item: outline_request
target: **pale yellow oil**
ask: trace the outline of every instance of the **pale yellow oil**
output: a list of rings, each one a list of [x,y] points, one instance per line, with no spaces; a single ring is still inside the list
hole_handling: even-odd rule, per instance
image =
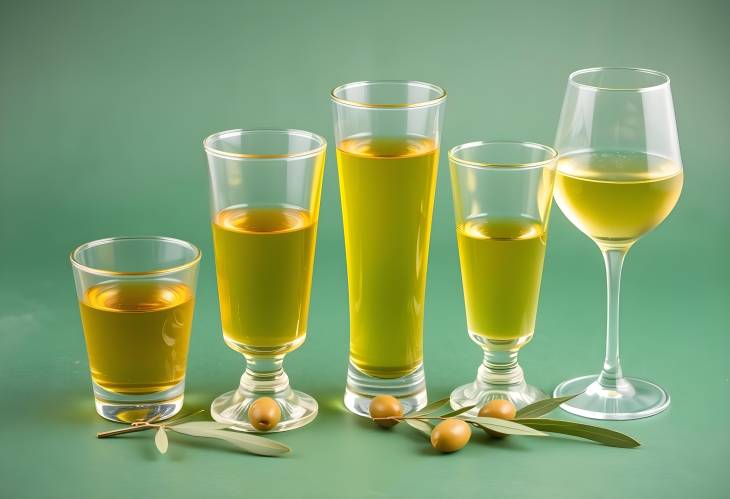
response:
[[[297,347],[304,341],[306,333],[316,236],[316,223],[307,211],[287,207],[267,208],[233,207],[217,213],[213,225],[216,266],[223,334],[228,345],[243,353],[287,352]]]
[[[95,383],[109,391],[121,394],[151,394],[169,389],[184,380],[194,305],[193,291],[187,286],[179,282],[163,280],[137,281],[118,281],[106,282],[89,288],[80,303],[81,315],[92,377]]]
[[[682,169],[678,164],[662,157],[640,153],[599,152],[569,155],[562,158],[559,163],[555,187],[555,198],[562,211],[580,230],[600,244],[611,246],[629,245],[657,226],[669,215],[679,198],[683,183]]]
[[[365,137],[345,140],[338,145],[337,153],[343,215],[349,289],[350,325],[350,358],[356,367],[372,376],[387,378],[399,377],[413,372],[422,362],[423,352],[422,341],[427,264],[439,149],[433,140],[418,137],[394,139]]]
[[[546,242],[546,235],[541,222],[528,218],[509,218],[481,216],[468,219],[457,227],[457,233],[468,326],[470,332],[488,339],[499,340],[512,340],[531,336],[534,332]]]

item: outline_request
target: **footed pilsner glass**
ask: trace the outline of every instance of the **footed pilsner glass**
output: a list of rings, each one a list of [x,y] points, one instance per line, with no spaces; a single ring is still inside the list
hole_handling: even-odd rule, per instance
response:
[[[302,426],[316,418],[318,403],[308,395],[292,389],[283,367],[283,356],[301,346],[306,336],[318,216],[326,147],[325,139],[310,132],[295,130],[232,130],[214,134],[205,139],[204,145],[208,159],[211,190],[212,224],[222,327],[225,343],[246,358],[246,369],[236,390],[221,395],[212,402],[211,415],[217,421],[229,424],[242,431],[257,431],[248,420],[248,409],[256,399],[265,396],[273,398],[281,409],[281,420],[272,431],[284,431]]]
[[[180,240],[164,237],[115,237],[82,244],[71,253],[71,258],[90,368],[97,412],[104,418],[118,422],[161,420],[174,416],[182,409],[189,342],[194,306],[197,274],[200,252],[194,245]]]
[[[457,388],[451,393],[451,405],[454,409],[474,405],[473,413],[491,399],[508,399],[518,408],[546,398],[543,392],[525,382],[523,371],[517,361],[519,350],[532,339],[534,333],[557,159],[557,152],[550,147],[526,142],[475,142],[454,147],[449,153],[457,236],[469,336],[485,353],[475,381]]]
[[[563,382],[555,390],[555,396],[581,394],[562,405],[563,409],[581,416],[598,419],[627,420],[650,416],[666,409],[670,402],[669,395],[660,387],[649,381],[623,376],[619,354],[619,293],[622,268],[626,253],[638,239],[655,228],[669,215],[679,198],[683,183],[683,172],[669,78],[664,74],[652,70],[633,68],[592,68],[574,72],[570,75],[557,132],[555,145],[560,154],[554,197],[561,210],[572,223],[595,242],[603,254],[607,278],[607,334],[605,360],[600,374],[583,376]]]
[[[423,407],[427,401],[423,361],[423,325],[426,276],[442,122],[446,95],[443,89],[431,84],[412,81],[362,81],[336,87],[331,94],[333,108],[347,265],[350,321],[350,359],[344,403],[354,413],[367,416],[371,399],[379,394],[389,394],[399,399],[406,413]]]

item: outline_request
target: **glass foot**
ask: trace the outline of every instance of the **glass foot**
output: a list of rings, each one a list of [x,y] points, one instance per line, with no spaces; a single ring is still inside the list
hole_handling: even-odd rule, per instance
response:
[[[141,421],[161,421],[172,417],[179,413],[183,406],[184,380],[170,389],[152,394],[132,395],[124,395],[109,391],[97,384],[93,383],[96,411],[102,417],[113,422],[130,423]]]
[[[427,395],[424,370],[422,364],[413,373],[399,378],[378,378],[367,375],[350,363],[348,371],[346,390],[344,398],[344,404],[349,411],[360,416],[369,417],[369,409],[372,398],[379,395],[391,395],[399,399],[405,414],[421,409],[427,404]]]
[[[492,385],[484,383],[478,379],[473,382],[459,387],[452,391],[450,398],[450,404],[453,409],[459,409],[466,406],[475,405],[477,406],[465,414],[475,416],[481,407],[491,400],[500,399],[505,399],[511,401],[517,409],[533,403],[547,398],[547,395],[539,389],[524,382],[516,385]]]
[[[211,416],[216,421],[232,425],[231,429],[247,432],[260,432],[249,423],[248,416],[248,411],[252,403],[258,398],[267,396],[275,400],[281,410],[281,418],[279,423],[271,430],[266,433],[287,431],[304,426],[314,420],[318,412],[318,404],[314,398],[302,392],[290,388],[279,393],[252,395],[243,393],[239,390],[230,391],[217,397],[211,404]]]
[[[532,335],[510,340],[497,340],[483,337],[477,334],[470,333],[470,337],[484,349],[484,359],[478,369],[476,378],[473,382],[459,387],[452,391],[450,398],[450,404],[454,410],[471,405],[477,406],[465,414],[476,416],[481,407],[491,400],[502,399],[511,401],[517,409],[547,398],[546,394],[539,389],[526,383],[523,370],[516,360],[520,349],[531,340]]]
[[[557,386],[553,393],[555,397],[566,396],[579,393],[582,394],[561,405],[563,410],[583,417],[604,420],[629,420],[649,417],[665,410],[670,404],[670,398],[667,392],[657,385],[648,381],[634,378],[621,378],[617,383],[617,387],[605,388],[597,382],[598,375],[589,375],[565,381]]]

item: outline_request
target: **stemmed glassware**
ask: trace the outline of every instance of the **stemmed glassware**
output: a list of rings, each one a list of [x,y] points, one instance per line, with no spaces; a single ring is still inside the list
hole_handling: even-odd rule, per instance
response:
[[[606,352],[603,368],[599,375],[584,376],[563,382],[555,390],[555,396],[582,393],[562,406],[566,411],[589,418],[623,420],[647,417],[665,410],[670,402],[669,395],[660,387],[646,380],[624,377],[619,360],[619,293],[622,265],[627,252],[637,240],[660,224],[674,208],[682,190],[683,174],[669,77],[657,71],[634,68],[592,68],[574,72],[569,78],[555,143],[560,155],[555,191],[556,202],[570,221],[596,243],[603,254],[607,277],[608,310]]]
[[[469,337],[484,350],[484,359],[473,382],[457,388],[451,393],[451,404],[454,409],[474,405],[480,407],[492,399],[507,399],[519,408],[547,397],[537,387],[526,384],[522,370],[517,361],[518,351],[531,340],[534,334],[540,286],[547,240],[547,231],[558,153],[550,147],[527,142],[475,142],[454,147],[449,154],[458,244]]]
[[[272,431],[285,431],[302,426],[316,418],[318,403],[308,395],[292,389],[282,366],[284,356],[304,343],[307,331],[307,323],[326,142],[323,138],[310,132],[295,130],[231,130],[210,135],[203,143],[208,157],[211,191],[212,223],[219,297],[224,340],[228,346],[246,357],[246,368],[237,389],[219,396],[212,403],[211,414],[214,419],[244,431],[256,431],[248,419],[248,409],[256,399],[266,396],[274,399],[281,411],[281,420]]]

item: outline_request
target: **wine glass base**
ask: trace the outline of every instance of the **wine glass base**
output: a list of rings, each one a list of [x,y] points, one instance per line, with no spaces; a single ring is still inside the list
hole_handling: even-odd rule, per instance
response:
[[[452,392],[450,396],[450,404],[453,409],[458,409],[468,406],[477,406],[464,414],[471,416],[477,415],[482,406],[492,400],[502,399],[511,401],[515,406],[518,409],[538,401],[548,398],[546,394],[541,390],[524,382],[512,385],[501,385],[484,383],[478,379],[473,382],[456,388]]]
[[[670,406],[670,397],[667,392],[657,385],[648,381],[635,378],[623,378],[617,388],[606,388],[597,383],[598,375],[589,375],[565,381],[557,386],[554,392],[554,397],[566,396],[580,393],[580,395],[559,406],[564,410],[573,414],[587,418],[603,420],[630,420],[648,417],[660,413]]]
[[[396,397],[400,402],[405,414],[419,410],[427,404],[427,395],[423,365],[419,366],[413,373],[397,378],[379,378],[367,375],[358,369],[351,363],[348,369],[347,384],[344,399],[345,406],[351,413],[370,418],[369,409],[372,398],[379,395],[390,395]]]
[[[281,413],[281,418],[278,424],[266,433],[283,432],[304,426],[314,420],[318,412],[318,404],[314,398],[302,392],[289,388],[282,392],[253,396],[243,394],[238,390],[230,391],[217,397],[211,404],[211,415],[214,420],[221,423],[230,424],[230,429],[246,432],[261,432],[249,422],[248,411],[252,403],[263,396],[267,396],[273,399],[279,406]]]

